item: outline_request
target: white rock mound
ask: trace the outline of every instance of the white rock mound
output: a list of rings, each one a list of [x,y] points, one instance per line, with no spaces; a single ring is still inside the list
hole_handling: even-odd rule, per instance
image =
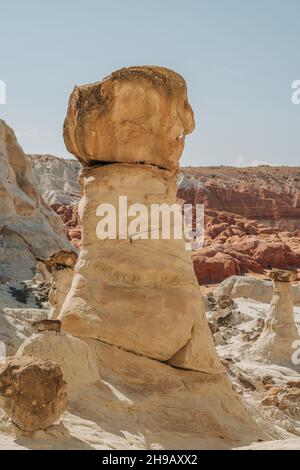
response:
[[[233,299],[238,298],[244,298],[263,303],[269,303],[272,301],[274,288],[272,281],[259,279],[253,277],[239,276],[232,276],[221,283],[214,291],[215,298],[224,295],[226,295]],[[294,306],[300,306],[300,284],[294,284],[292,287],[293,290]]]

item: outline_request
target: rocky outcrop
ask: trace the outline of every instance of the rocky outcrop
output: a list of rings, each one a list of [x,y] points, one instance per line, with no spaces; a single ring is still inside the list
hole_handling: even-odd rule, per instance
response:
[[[77,157],[80,162],[86,166],[92,166],[101,162],[146,163],[170,170],[177,170],[179,166],[179,160],[184,147],[184,136],[193,131],[195,125],[193,112],[188,102],[186,84],[182,77],[173,71],[160,67],[145,66],[125,68],[115,72],[100,82],[74,88],[70,98],[68,111],[64,127],[64,138],[68,150]]]
[[[78,175],[81,169],[81,165],[77,160],[71,159],[68,160],[51,155],[27,155],[30,159],[35,183],[39,191],[46,203],[50,206],[68,206],[77,205],[81,197],[80,189],[78,181]]]
[[[43,333],[39,332],[26,339],[17,351],[16,358],[20,360],[24,357],[37,357],[44,361],[50,361],[59,365],[63,374],[64,379],[67,383],[68,389],[68,393],[70,400],[75,400],[79,398],[81,387],[90,386],[100,381],[99,371],[98,370],[96,356],[86,343],[78,338],[69,335],[59,334],[49,331],[44,331]]]
[[[214,291],[214,295],[218,298],[219,296],[226,295],[233,299],[240,298],[250,299],[257,302],[269,304],[272,300],[274,288],[273,283],[270,279],[259,279],[249,276],[232,276],[221,283]],[[300,286],[296,285],[294,288],[294,295],[295,305],[300,305]]]
[[[33,177],[30,161],[18,144],[14,132],[0,119],[0,246],[0,283],[8,282],[13,279],[23,280],[32,278],[35,272],[36,258],[48,256],[54,251],[65,248],[71,248],[64,234],[64,228],[60,219],[46,204],[40,195]]]
[[[57,421],[65,410],[67,406],[67,396],[66,385],[60,368],[57,364],[47,360],[46,361],[29,356],[25,356],[18,359],[13,358],[7,360],[5,364],[0,365],[0,401],[8,415],[15,424],[24,431],[29,431],[29,432],[46,429]]]
[[[214,211],[207,209],[205,213],[205,242],[203,248],[194,252],[192,256],[196,275],[200,284],[207,282],[219,282],[228,277],[249,272],[258,273],[263,273],[265,269],[278,268],[300,267],[300,237],[293,233],[268,227],[249,219],[225,212]]]
[[[51,207],[61,218],[64,224],[67,238],[76,248],[80,248],[81,244],[81,231],[79,226],[78,215],[78,205],[69,205],[53,204]]]
[[[229,212],[249,219],[256,220],[267,226],[276,227],[282,230],[300,231],[300,167],[278,167],[264,166],[247,168],[223,167],[183,168],[179,184],[179,197],[190,202],[203,203],[206,209]]]
[[[292,362],[292,357],[295,350],[294,343],[300,341],[300,337],[294,319],[294,304],[292,283],[296,278],[296,274],[293,272],[278,270],[272,270],[270,276],[274,283],[274,293],[269,314],[266,320],[264,328],[259,338],[251,350],[250,355],[256,360],[262,362],[276,364],[292,368],[296,365]]]
[[[18,358],[30,355],[59,363],[67,384],[70,401],[67,418],[62,422],[69,432],[77,437],[72,440],[61,439],[61,428],[58,438],[62,447],[74,448],[80,437],[80,442],[87,442],[91,433],[92,439],[89,448],[113,449],[228,449],[235,446],[247,445],[259,439],[263,440],[268,438],[256,425],[251,416],[237,395],[233,393],[232,386],[224,374],[206,374],[190,371],[184,371],[145,357],[127,352],[99,341],[74,337],[70,335],[47,332],[27,339],[16,354]],[[47,443],[57,442],[52,435],[47,434]],[[38,447],[38,435],[34,439]],[[74,420],[76,424],[69,427]]]
[[[81,138],[89,150],[90,127],[90,114],[101,116],[98,133],[94,138],[95,145],[108,145],[100,127],[109,128],[113,119],[115,136],[117,140],[118,156],[111,157],[111,162],[123,160],[123,163],[84,168],[80,179],[84,196],[79,205],[79,217],[82,234],[82,248],[75,270],[74,280],[59,317],[64,331],[80,337],[94,338],[129,351],[185,368],[204,371],[222,370],[214,351],[213,343],[206,320],[201,296],[193,270],[190,255],[185,249],[185,239],[176,240],[173,232],[170,239],[161,239],[162,222],[158,221],[159,240],[151,239],[152,226],[148,226],[147,236],[137,236],[128,219],[125,223],[125,236],[123,240],[120,235],[101,241],[97,234],[99,219],[96,215],[100,204],[111,204],[115,209],[118,221],[124,216],[125,209],[119,206],[120,197],[126,195],[128,207],[138,203],[143,205],[151,215],[151,204],[165,204],[170,208],[176,201],[176,172],[161,168],[157,166],[177,168],[182,146],[177,139],[178,130],[184,134],[193,128],[185,123],[192,122],[192,111],[187,103],[186,90],[183,78],[163,68],[129,68],[126,72],[113,74],[111,79],[102,83],[76,89],[71,97],[65,128],[66,143],[70,150],[74,150],[72,136],[80,134],[79,122],[83,122],[85,133]],[[160,129],[155,138],[156,146],[161,141],[163,153],[153,156],[151,148],[146,160],[153,165],[139,165],[140,159],[136,150],[140,146],[147,147],[148,138],[152,139],[148,121],[151,116],[160,123],[163,115],[167,123],[165,130]],[[126,111],[128,122],[132,126],[123,125],[116,113],[122,109],[125,90],[132,101],[138,90],[143,100],[131,105]],[[103,87],[108,95],[113,97],[115,103],[107,113],[107,101],[98,101],[97,93],[92,106],[92,90],[101,91]],[[92,165],[88,151],[79,146],[74,154],[83,162]],[[78,108],[80,118],[74,119],[74,110]],[[143,119],[135,121],[137,112],[142,113]],[[155,111],[150,104],[150,96],[156,103]],[[136,136],[140,127],[141,137],[137,145]],[[169,148],[165,145],[172,134],[173,138]],[[181,94],[173,95],[180,84]],[[176,161],[169,156],[176,150]],[[116,144],[111,143],[113,153]],[[174,108],[178,111],[175,119]],[[134,127],[135,133],[129,132]],[[157,74],[160,78],[157,85]]]
[[[57,319],[63,304],[71,286],[74,274],[74,269],[78,256],[74,251],[62,250],[61,251],[53,253],[49,259],[39,259],[46,267],[51,276],[51,282],[50,280],[51,288],[49,294],[49,301],[51,305],[51,310],[50,317],[53,319]]]
[[[64,224],[66,235],[69,241],[76,247],[80,247],[81,234],[78,223],[78,212],[77,207],[82,194],[80,188],[78,178],[81,169],[81,165],[77,160],[60,158],[50,155],[29,155],[33,172],[34,180],[39,191],[45,201],[60,217]]]

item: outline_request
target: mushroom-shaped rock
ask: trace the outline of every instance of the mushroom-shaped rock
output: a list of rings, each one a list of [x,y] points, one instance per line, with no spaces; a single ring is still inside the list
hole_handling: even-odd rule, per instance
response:
[[[52,254],[49,258],[45,259],[39,258],[40,262],[45,266],[51,277],[51,289],[49,293],[49,301],[52,307],[51,312],[51,319],[57,319],[64,301],[70,289],[73,280],[74,270],[78,257],[77,253],[69,250],[62,250]]]
[[[292,358],[294,351],[294,343],[300,339],[297,327],[294,320],[294,308],[293,287],[291,281],[296,279],[294,271],[288,271],[273,269],[270,275],[274,282],[274,292],[270,310],[266,320],[264,328],[260,336],[250,352],[250,356],[257,360],[267,363],[271,363],[289,367],[293,367]]]
[[[7,414],[16,425],[23,430],[31,432],[46,429],[57,421],[66,409],[67,405],[67,386],[60,368],[57,364],[51,361],[38,359],[30,356],[25,356],[18,359],[14,358],[8,359],[4,364],[0,365],[0,402]]]
[[[186,83],[180,75],[168,69],[154,66],[124,68],[113,73],[102,81],[87,85],[75,87],[70,99],[68,112],[64,127],[64,137],[66,145],[69,151],[74,154],[83,165],[90,166],[104,162],[137,163],[141,162],[172,170],[179,168],[179,160],[184,147],[184,136],[194,130],[194,115],[188,101]]]
[[[297,272],[295,271],[290,271],[279,269],[275,269],[274,267],[270,273],[270,278],[276,282],[293,282],[297,280]]]
[[[194,128],[193,111],[188,103],[186,86],[183,78],[173,71],[158,67],[131,67],[118,71],[99,83],[76,88],[71,97],[65,125],[65,139],[67,147],[84,165],[80,180],[83,195],[78,211],[82,237],[82,248],[74,272],[72,286],[59,315],[63,331],[78,337],[92,338],[140,355],[167,362],[175,367],[214,373],[224,372],[216,354],[197,280],[193,270],[190,252],[186,251],[184,235],[177,237],[175,226],[182,227],[181,210],[176,207],[176,171],[183,148],[184,136]],[[105,221],[102,216],[107,209],[118,222],[118,233],[103,238],[98,234]],[[153,220],[154,209],[162,212]],[[167,225],[170,234],[164,237],[163,232]],[[104,161],[112,164],[100,165]]]

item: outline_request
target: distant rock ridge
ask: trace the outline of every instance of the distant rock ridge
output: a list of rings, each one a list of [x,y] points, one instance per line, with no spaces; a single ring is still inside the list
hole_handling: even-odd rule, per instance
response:
[[[266,225],[292,231],[300,231],[300,167],[277,167],[265,166],[242,168],[222,166],[218,167],[186,167],[181,169],[182,173],[179,182],[179,197],[189,202],[198,203],[203,203],[207,209],[230,212],[241,216],[259,221]]]

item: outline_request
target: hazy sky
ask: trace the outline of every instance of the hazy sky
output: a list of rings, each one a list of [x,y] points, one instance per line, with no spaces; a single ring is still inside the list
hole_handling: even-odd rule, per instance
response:
[[[14,128],[25,151],[33,153],[50,153],[68,157],[62,138],[62,127],[69,95],[74,85],[95,81],[124,66],[150,64],[167,66],[181,73],[187,81],[190,101],[195,112],[197,124],[196,130],[188,139],[182,163],[191,165],[250,164],[255,161],[277,164],[300,165],[300,107],[291,103],[291,85],[294,80],[300,80],[300,0],[42,0],[0,0],[0,80],[5,81],[7,89],[7,105],[0,105],[0,115]]]

